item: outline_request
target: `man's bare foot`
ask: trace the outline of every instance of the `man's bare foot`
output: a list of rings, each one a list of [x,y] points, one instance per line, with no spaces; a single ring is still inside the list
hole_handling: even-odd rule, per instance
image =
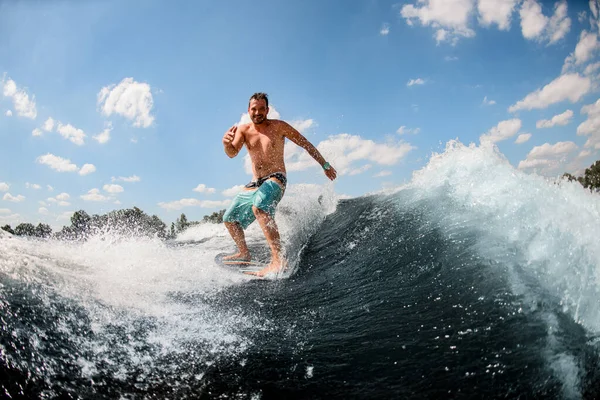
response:
[[[244,253],[240,252],[232,255],[225,256],[221,259],[224,261],[251,261],[251,254],[249,253]]]
[[[266,267],[258,271],[248,271],[244,272],[245,274],[252,275],[260,277],[264,277],[271,274],[278,274],[278,273],[283,271],[287,267],[287,263],[284,261],[285,262],[280,262],[278,263],[272,262]]]

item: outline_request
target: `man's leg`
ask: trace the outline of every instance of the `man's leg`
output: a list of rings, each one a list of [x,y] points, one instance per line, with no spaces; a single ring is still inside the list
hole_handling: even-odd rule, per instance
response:
[[[223,257],[223,260],[234,259],[240,259],[249,260],[251,259],[251,255],[246,243],[244,231],[240,224],[233,222],[224,222],[224,223],[233,239],[239,250],[239,253],[228,256]]]
[[[271,261],[269,265],[260,271],[249,274],[260,276],[264,276],[270,273],[278,272],[285,267],[285,261],[282,256],[282,249],[280,237],[277,226],[273,217],[268,213],[253,206],[253,211],[262,229],[271,250]]]

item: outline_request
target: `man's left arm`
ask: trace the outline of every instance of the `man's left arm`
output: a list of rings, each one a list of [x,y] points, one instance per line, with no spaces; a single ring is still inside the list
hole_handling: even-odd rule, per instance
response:
[[[284,136],[297,145],[301,147],[306,150],[309,154],[314,159],[320,164],[328,178],[332,180],[336,179],[337,173],[335,169],[327,162],[315,146],[299,132],[294,128],[285,122],[281,122],[284,124]]]

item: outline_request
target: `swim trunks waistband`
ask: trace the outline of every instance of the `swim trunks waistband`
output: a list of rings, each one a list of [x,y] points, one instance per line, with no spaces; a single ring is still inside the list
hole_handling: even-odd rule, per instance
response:
[[[261,186],[264,182],[271,178],[275,178],[279,180],[282,184],[285,187],[287,183],[287,179],[285,173],[281,172],[276,172],[261,178],[255,181],[252,181],[244,186],[247,188],[257,188]]]

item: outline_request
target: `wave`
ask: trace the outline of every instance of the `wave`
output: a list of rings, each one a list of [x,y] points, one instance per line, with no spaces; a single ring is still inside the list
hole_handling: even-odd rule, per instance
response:
[[[574,183],[550,180],[514,169],[496,148],[450,142],[442,154],[433,154],[427,166],[414,174],[410,183],[396,190],[340,201],[331,186],[290,185],[276,216],[292,269],[278,281],[253,280],[214,265],[214,255],[234,248],[223,226],[208,224],[192,227],[171,242],[103,234],[81,243],[0,238],[0,305],[3,317],[0,354],[1,368],[10,379],[0,380],[6,393],[28,397],[60,397],[70,394],[84,397],[271,398],[361,398],[496,397],[591,398],[600,396],[598,275],[600,251],[594,239],[599,234],[600,198]],[[255,223],[246,231],[251,251],[260,258],[268,256],[261,230]]]

